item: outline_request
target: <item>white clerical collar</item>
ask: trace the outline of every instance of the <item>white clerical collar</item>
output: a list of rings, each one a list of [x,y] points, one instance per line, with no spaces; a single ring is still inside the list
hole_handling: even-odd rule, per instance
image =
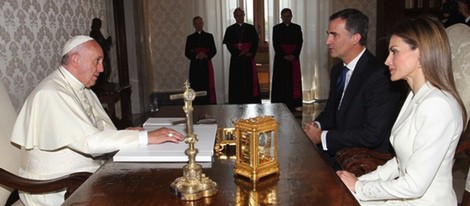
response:
[[[73,88],[79,90],[83,90],[85,87],[85,85],[79,81],[76,77],[71,74],[65,67],[61,66],[60,65],[59,70],[64,76],[68,81]]]
[[[347,68],[353,71],[355,69],[356,65],[358,62],[360,58],[363,54],[365,52],[366,48],[365,48],[358,54],[360,55],[357,55],[349,64],[345,64],[343,65],[349,67]]]

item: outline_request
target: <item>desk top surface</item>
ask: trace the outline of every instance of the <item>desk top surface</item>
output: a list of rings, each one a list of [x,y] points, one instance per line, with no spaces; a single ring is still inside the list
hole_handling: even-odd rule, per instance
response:
[[[233,175],[235,160],[215,154],[211,168],[203,168],[203,173],[218,184],[218,193],[213,196],[193,201],[184,201],[170,192],[170,184],[177,178],[182,176],[182,168],[171,169],[160,163],[121,163],[110,161],[106,163],[96,172],[76,191],[67,199],[64,205],[273,205],[358,205],[356,200],[330,167],[323,160],[319,152],[302,130],[298,122],[283,104],[251,104],[247,105],[223,105],[195,106],[193,115],[195,120],[199,117],[209,116],[215,118],[219,128],[232,128],[234,120],[266,115],[274,116],[279,125],[279,136],[278,155],[280,167],[280,174],[269,176],[261,180],[255,185],[244,179]],[[180,117],[185,115],[181,106],[165,106],[151,116],[158,117]]]

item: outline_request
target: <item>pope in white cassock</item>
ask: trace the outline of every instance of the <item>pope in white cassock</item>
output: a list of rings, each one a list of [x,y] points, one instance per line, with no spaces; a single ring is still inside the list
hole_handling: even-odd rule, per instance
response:
[[[140,145],[168,142],[180,142],[184,137],[173,129],[166,128],[150,131],[145,131],[140,127],[135,127],[124,130],[117,130],[103,108],[94,92],[90,89],[96,82],[99,75],[103,70],[103,53],[99,44],[89,36],[75,36],[65,43],[62,53],[61,66],[42,81],[29,96],[26,100],[17,118],[13,131],[11,141],[22,147],[22,160],[19,174],[24,177],[34,179],[50,179],[76,172],[93,172],[102,164],[102,160],[96,160],[92,157],[119,150],[126,147],[136,147]],[[57,193],[34,195],[20,192],[20,199],[26,205],[60,205],[64,200],[65,190]]]

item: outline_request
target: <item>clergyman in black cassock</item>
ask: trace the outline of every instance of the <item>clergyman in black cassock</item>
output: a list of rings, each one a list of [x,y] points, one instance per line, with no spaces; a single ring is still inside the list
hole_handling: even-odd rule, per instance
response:
[[[236,23],[228,27],[227,28],[224,37],[223,42],[231,54],[229,78],[229,104],[261,103],[255,58],[255,56],[258,46],[259,37],[254,26],[250,24],[244,23],[245,12],[240,8],[234,10],[234,18],[236,19]]]
[[[271,103],[285,103],[288,108],[293,110],[297,107],[302,106],[302,91],[301,74],[299,56],[301,52],[303,40],[301,26],[291,22],[292,16],[292,11],[286,7],[281,12],[282,23],[278,24],[273,27],[273,45],[275,53],[274,60],[271,99]]]
[[[185,56],[190,60],[189,79],[191,88],[197,91],[206,91],[208,95],[197,97],[193,102],[193,104],[216,104],[216,95],[214,74],[214,70],[211,59],[216,55],[216,47],[214,41],[213,34],[203,31],[204,22],[201,16],[197,16],[193,18],[193,24],[196,31],[187,37],[185,49]]]

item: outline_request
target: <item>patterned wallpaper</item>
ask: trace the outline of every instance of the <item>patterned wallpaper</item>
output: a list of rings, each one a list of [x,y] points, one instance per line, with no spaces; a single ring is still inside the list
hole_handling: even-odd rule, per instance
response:
[[[150,19],[151,36],[152,68],[155,68],[154,76],[154,91],[167,91],[182,90],[184,82],[188,76],[188,72],[189,62],[184,55],[186,37],[188,34],[188,28],[192,28],[191,18],[189,18],[187,12],[182,11],[190,5],[187,0],[175,0],[167,1],[151,1],[151,11],[152,11]]]
[[[107,5],[109,1],[97,0],[0,0],[0,79],[6,87],[10,95],[12,102],[18,111],[28,95],[42,79],[59,66],[61,49],[64,43],[73,35],[89,33],[92,18],[99,17],[106,23]]]

